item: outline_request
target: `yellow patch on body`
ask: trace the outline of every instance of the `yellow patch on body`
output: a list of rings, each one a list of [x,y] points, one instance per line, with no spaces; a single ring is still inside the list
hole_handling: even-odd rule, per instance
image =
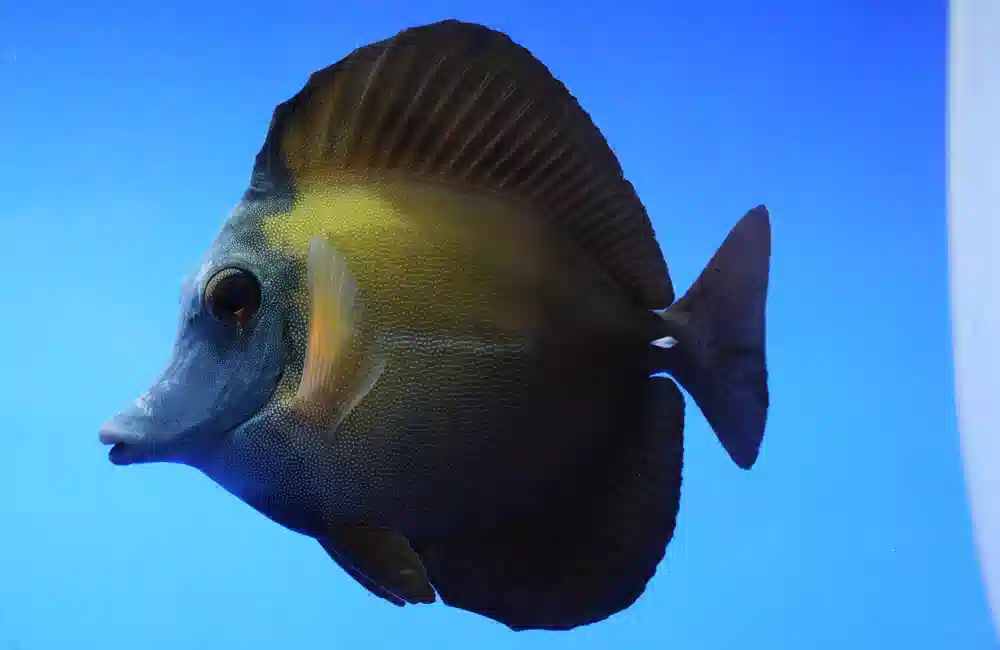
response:
[[[300,259],[306,258],[310,240],[317,236],[327,237],[345,260],[364,297],[366,311],[389,328],[404,327],[441,332],[509,331],[522,329],[534,308],[526,293],[538,282],[543,257],[540,224],[526,209],[503,197],[410,177],[381,174],[377,177],[344,172],[315,174],[300,181],[296,203],[290,211],[265,217],[262,229],[268,245]],[[298,307],[307,309],[305,294],[294,297]]]

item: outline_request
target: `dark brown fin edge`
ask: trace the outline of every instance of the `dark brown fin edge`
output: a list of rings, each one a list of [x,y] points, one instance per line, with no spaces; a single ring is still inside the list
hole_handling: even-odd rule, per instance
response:
[[[487,616],[515,630],[566,630],[600,621],[631,606],[641,596],[657,568],[674,533],[678,511],[682,472],[684,400],[678,388],[671,379],[652,378],[617,434],[608,438],[614,442],[595,464],[594,471],[561,498],[546,503],[536,516],[474,535],[440,539],[413,539],[413,545],[422,558],[431,580],[445,604]]]

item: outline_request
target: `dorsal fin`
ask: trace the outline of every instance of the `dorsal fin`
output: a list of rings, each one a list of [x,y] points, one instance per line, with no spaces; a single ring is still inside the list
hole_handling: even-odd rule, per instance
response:
[[[313,74],[299,93],[275,109],[268,135],[256,161],[250,193],[289,192],[311,182],[322,183],[337,171],[396,173],[454,183],[482,191],[501,193],[526,202],[563,229],[641,305],[652,310],[672,304],[674,295],[667,268],[645,209],[603,135],[565,86],[539,60],[504,34],[479,25],[450,20],[404,30],[389,39],[357,49],[339,62]]]

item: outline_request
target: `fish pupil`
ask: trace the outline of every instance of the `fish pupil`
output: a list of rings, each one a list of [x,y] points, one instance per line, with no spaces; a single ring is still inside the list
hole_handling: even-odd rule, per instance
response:
[[[213,318],[220,322],[238,326],[242,326],[249,322],[258,311],[261,301],[261,289],[259,283],[253,275],[241,269],[230,268],[218,272],[208,283],[205,293],[206,304]]]

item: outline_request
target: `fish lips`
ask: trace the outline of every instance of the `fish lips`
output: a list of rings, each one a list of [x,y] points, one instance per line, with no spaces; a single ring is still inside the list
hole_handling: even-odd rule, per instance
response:
[[[130,465],[135,463],[142,462],[142,457],[137,453],[137,447],[120,442],[117,442],[113,444],[108,456],[110,462],[117,466],[123,466]]]
[[[273,378],[256,386],[256,390],[249,391],[230,401],[220,400],[201,413],[200,419],[185,419],[182,415],[190,404],[185,390],[168,390],[168,395],[158,395],[156,389],[128,409],[116,415],[99,429],[99,441],[110,448],[108,455],[109,461],[117,466],[157,462],[176,462],[194,465],[234,431],[261,412],[271,401],[284,374],[280,370]],[[163,381],[158,386],[169,386],[173,382]],[[140,405],[154,403],[155,409]]]
[[[103,444],[111,447],[108,454],[110,462],[115,465],[122,466],[141,462],[146,454],[142,450],[141,437],[127,430],[121,428],[117,421],[113,420],[103,425],[99,433],[99,440]]]
[[[99,432],[99,441],[110,448],[107,459],[116,466],[123,466],[161,461],[183,462],[195,455],[194,451],[205,438],[218,439],[239,426],[242,421],[230,427],[219,429],[217,435],[213,435],[206,425],[197,425],[173,432],[165,439],[153,433],[143,433],[144,428],[152,432],[161,431],[164,423],[154,421],[129,423],[130,418],[126,415],[119,415],[102,426]]]

